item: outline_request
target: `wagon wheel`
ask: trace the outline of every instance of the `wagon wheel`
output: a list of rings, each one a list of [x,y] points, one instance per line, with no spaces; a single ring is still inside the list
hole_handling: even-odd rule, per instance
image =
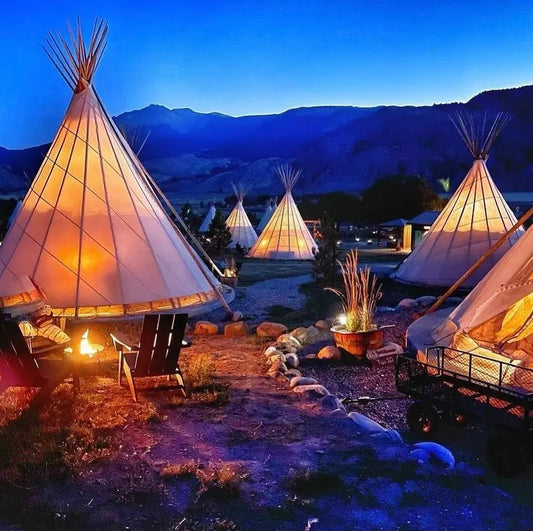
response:
[[[427,435],[437,429],[439,419],[436,407],[432,403],[419,401],[410,406],[407,412],[407,424],[412,432],[421,435]]]
[[[527,448],[523,440],[511,437],[510,435],[500,435],[489,438],[486,444],[485,449],[486,459],[495,473],[501,477],[512,478],[516,477],[524,471],[528,462]]]

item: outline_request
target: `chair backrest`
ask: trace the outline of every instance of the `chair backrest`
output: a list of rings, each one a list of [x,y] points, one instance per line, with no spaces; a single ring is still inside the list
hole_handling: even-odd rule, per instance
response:
[[[155,314],[145,316],[143,324],[139,346],[139,350],[134,369],[135,376],[151,376],[175,374],[187,320],[187,314]]]
[[[19,387],[39,387],[43,386],[45,382],[39,371],[38,365],[36,359],[30,352],[18,325],[16,321],[0,319],[0,392],[12,386]]]

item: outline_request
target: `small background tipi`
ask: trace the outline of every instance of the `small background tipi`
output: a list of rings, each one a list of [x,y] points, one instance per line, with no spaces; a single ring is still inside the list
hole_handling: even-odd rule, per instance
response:
[[[105,110],[91,82],[105,47],[107,23],[96,22],[89,46],[84,45],[80,27],[70,33],[70,47],[63,39],[50,36],[48,54],[74,93],[60,127],[12,225],[0,247],[0,297],[9,294],[20,278],[29,277],[43,292],[56,314],[74,318],[97,317],[118,317],[156,311],[175,311],[193,314],[221,305],[222,288],[167,215],[148,181],[145,170]]]
[[[257,239],[257,234],[252,225],[244,209],[243,202],[246,192],[244,185],[241,182],[236,185],[232,183],[232,187],[237,198],[237,202],[234,208],[226,220],[226,224],[232,236],[229,248],[235,248],[238,243],[243,248],[248,249],[253,246]]]
[[[257,227],[257,232],[260,233],[266,226],[268,222],[272,216],[275,210],[275,205],[274,200],[270,199],[267,202],[267,204],[266,209],[262,216],[260,221]]]
[[[301,174],[301,170],[296,170],[287,165],[275,168],[286,189],[286,193],[255,244],[248,255],[253,258],[284,259],[298,259],[305,260],[314,258],[313,251],[317,246],[302,218],[292,196],[292,190]]]
[[[477,259],[490,249],[494,243],[516,223],[516,218],[496,186],[489,173],[486,163],[491,148],[508,119],[507,115],[499,114],[487,133],[485,129],[485,119],[478,124],[471,116],[458,114],[454,123],[463,139],[475,159],[469,172],[420,243],[400,266],[393,277],[404,282],[428,286],[448,287],[461,277]],[[524,231],[520,229],[509,237],[505,244],[463,283],[462,288],[473,288],[509,249]]]
[[[211,202],[209,209],[199,229],[199,233],[204,233],[208,231],[210,225],[214,218],[216,214],[216,208],[214,202]]]

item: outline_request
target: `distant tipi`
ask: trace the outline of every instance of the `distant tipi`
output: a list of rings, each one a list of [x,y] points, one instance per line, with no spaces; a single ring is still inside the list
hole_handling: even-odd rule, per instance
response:
[[[211,223],[213,220],[216,214],[216,208],[214,202],[212,202],[208,211],[199,229],[199,233],[204,233],[208,231]]]
[[[253,246],[257,239],[257,234],[252,225],[243,207],[243,202],[246,192],[246,190],[242,183],[236,185],[232,182],[232,187],[237,198],[237,202],[234,208],[226,220],[226,224],[232,236],[231,241],[228,247],[234,249],[238,243],[243,248],[249,248]]]
[[[257,232],[261,232],[266,226],[268,222],[272,216],[275,210],[275,205],[273,199],[268,199],[266,209],[257,227]]]
[[[427,286],[448,287],[456,281],[504,234],[513,227],[517,220],[493,181],[486,166],[486,161],[493,144],[508,120],[508,116],[500,113],[495,120],[487,133],[485,133],[485,119],[478,125],[472,116],[459,114],[453,122],[475,159],[469,172],[420,243],[400,266],[393,277],[404,282]],[[508,238],[506,243],[463,283],[462,288],[473,288],[517,240],[524,230],[520,229]]]
[[[12,286],[27,276],[43,291],[55,314],[75,318],[98,317],[119,317],[157,311],[199,313],[222,304],[222,287],[176,228],[162,207],[149,182],[145,170],[105,110],[92,84],[94,73],[104,50],[108,23],[96,21],[89,45],[85,46],[79,23],[76,31],[70,31],[70,45],[60,36],[49,35],[47,53],[74,93],[60,127],[12,225],[0,247],[0,297],[13,291]]]
[[[314,258],[313,252],[317,247],[316,243],[311,235],[300,214],[292,196],[292,190],[301,174],[301,170],[296,170],[287,165],[282,165],[275,169],[285,187],[286,193],[255,244],[248,255],[253,258],[284,259],[296,259],[305,260]]]

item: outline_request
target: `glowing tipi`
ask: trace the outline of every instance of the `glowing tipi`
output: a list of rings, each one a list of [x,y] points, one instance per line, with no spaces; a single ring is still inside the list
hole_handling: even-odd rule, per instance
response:
[[[257,227],[257,232],[261,232],[265,227],[275,211],[274,203],[275,202],[271,199],[267,201],[267,206],[265,211]]]
[[[211,203],[210,207],[199,229],[199,232],[204,233],[208,231],[210,225],[214,218],[216,214],[216,208],[214,204],[215,203]]]
[[[490,176],[486,163],[490,150],[499,134],[509,119],[507,115],[499,114],[486,135],[484,119],[479,127],[471,116],[458,114],[454,123],[475,160],[469,172],[421,242],[400,266],[393,277],[404,282],[428,286],[448,287],[461,277],[475,261],[490,249],[493,244],[515,224],[517,220]],[[463,288],[473,288],[516,241],[523,232],[521,228],[510,236],[506,243],[462,284]]]
[[[285,187],[286,193],[255,244],[248,255],[253,258],[284,259],[296,259],[305,260],[314,258],[313,250],[317,248],[316,243],[307,228],[300,214],[292,196],[292,190],[301,174],[301,170],[295,170],[286,164],[275,169]]]
[[[237,198],[237,202],[234,208],[226,220],[226,224],[232,236],[231,242],[228,247],[234,249],[238,243],[243,248],[249,248],[253,246],[257,239],[257,234],[252,225],[243,207],[243,201],[246,191],[241,182],[237,185],[232,183],[233,190]]]
[[[445,326],[439,326],[432,335],[437,344],[445,344],[464,350],[472,350],[466,346],[479,346],[517,359],[520,351],[530,356],[530,361],[533,366],[533,225],[504,256],[455,310],[451,314]]]
[[[101,20],[95,24],[89,46],[84,44],[79,24],[76,31],[70,33],[70,45],[60,36],[49,35],[47,53],[74,93],[61,125],[25,198],[21,209],[0,247],[0,296],[10,293],[16,280],[27,275],[45,294],[56,315],[79,318],[124,316],[156,311],[181,311],[194,314],[222,304],[222,288],[177,229],[162,207],[149,182],[145,170],[105,110],[92,84],[94,73],[104,50],[108,24]]]

